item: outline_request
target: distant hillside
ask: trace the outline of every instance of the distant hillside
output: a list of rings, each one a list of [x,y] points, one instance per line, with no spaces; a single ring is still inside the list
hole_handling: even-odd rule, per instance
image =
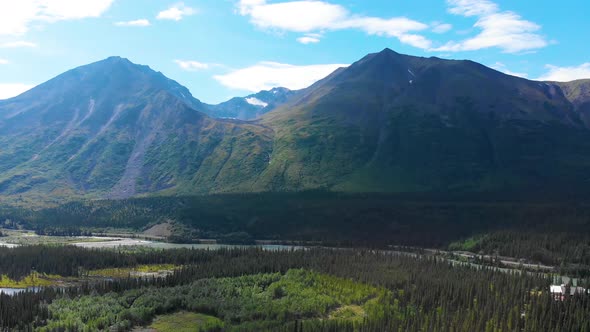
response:
[[[213,117],[218,118],[227,118],[243,120],[253,120],[270,111],[276,107],[286,102],[295,92],[285,88],[274,88],[267,91],[263,91],[244,97],[235,97],[225,102],[215,105],[206,105],[204,112]]]
[[[578,80],[570,82],[554,82],[550,83],[560,87],[563,92],[565,96],[573,105],[575,110],[580,116],[586,126],[586,127],[590,127],[590,79],[586,79],[584,80]]]

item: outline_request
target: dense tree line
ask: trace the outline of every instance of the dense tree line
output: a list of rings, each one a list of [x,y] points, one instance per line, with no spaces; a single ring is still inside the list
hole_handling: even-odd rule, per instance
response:
[[[496,234],[474,249],[491,253],[495,251],[526,258],[546,264],[574,263],[588,265],[588,251],[590,228],[590,204],[580,198],[549,198],[527,196],[526,201],[516,195],[507,197],[503,194],[460,195],[410,194],[345,194],[311,191],[312,192],[243,194],[185,197],[155,197],[124,200],[71,202],[60,206],[35,210],[5,207],[0,209],[0,219],[11,225],[18,221],[23,227],[37,230],[41,234],[67,235],[85,234],[89,230],[100,228],[121,228],[141,231],[155,224],[169,220],[174,221],[175,229],[171,240],[189,242],[197,238],[212,238],[228,243],[250,243],[254,240],[301,241],[313,241],[342,246],[368,246],[377,247],[391,244],[443,248],[456,241],[479,235]],[[524,234],[536,234],[525,238],[525,242],[513,241]]]
[[[531,260],[553,265],[557,266],[568,263],[590,266],[590,233],[582,232],[577,233],[556,230],[544,232],[534,229],[527,230],[519,229],[517,230],[503,230],[491,232],[477,238],[470,244],[459,248],[477,252],[489,252],[504,256],[517,257],[530,257]]]
[[[242,330],[331,331],[590,331],[590,320],[586,319],[590,308],[589,296],[575,296],[562,301],[555,301],[548,292],[549,278],[540,275],[508,273],[465,266],[455,266],[438,259],[360,250],[331,250],[321,249],[271,252],[257,249],[238,249],[214,251],[187,250],[136,252],[99,251],[66,247],[58,248],[34,248],[39,254],[41,250],[64,256],[63,265],[72,265],[71,271],[108,265],[123,266],[148,262],[181,264],[186,266],[164,279],[125,279],[92,283],[61,290],[45,289],[39,292],[26,292],[13,297],[0,296],[0,324],[2,328],[15,330],[44,326],[52,319],[52,331],[68,331],[68,321],[61,325],[57,309],[82,307],[78,301],[85,301],[85,310],[92,312],[92,303],[99,305],[104,300],[114,301],[130,312],[117,321],[129,322],[119,326],[123,331],[135,324],[144,324],[156,315],[181,310],[191,310],[220,316],[230,326],[240,323]],[[258,274],[286,273],[291,269],[302,269],[349,280],[385,290],[387,295],[375,298],[379,304],[366,311],[368,316],[360,321],[316,319],[302,319],[292,307],[286,311],[292,313],[283,317],[261,315],[231,320],[242,311],[242,306],[228,307],[219,312],[221,303],[239,303],[240,286],[219,288],[212,278],[227,278]],[[198,291],[208,295],[209,307],[197,306],[196,298],[184,298],[186,292],[171,290],[184,285],[197,285]],[[25,251],[5,250],[1,262],[8,258],[17,263],[21,254],[25,261],[34,255]],[[134,311],[134,305],[142,302],[157,294],[158,301]],[[276,295],[279,299],[284,295],[280,289]],[[272,324],[268,322],[280,322],[280,328]],[[83,317],[78,323],[91,320]],[[310,296],[309,301],[320,300]],[[346,292],[348,287],[339,287]]]
[[[208,262],[226,252],[224,248],[217,252],[191,249],[146,250],[132,251],[123,249],[114,250],[87,249],[70,246],[48,246],[38,245],[36,246],[24,246],[12,248],[0,247],[0,275],[6,275],[13,279],[18,280],[28,275],[34,270],[39,273],[60,275],[65,277],[78,276],[85,271],[108,268],[134,267],[140,265],[155,264],[191,265]],[[238,252],[231,251],[227,254],[241,256]]]

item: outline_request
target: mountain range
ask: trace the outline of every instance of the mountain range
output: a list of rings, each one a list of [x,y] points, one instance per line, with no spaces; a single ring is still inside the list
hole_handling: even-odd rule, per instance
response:
[[[216,118],[226,118],[244,120],[253,120],[267,113],[288,100],[296,92],[286,88],[278,87],[267,91],[263,91],[244,97],[235,97],[225,102],[215,105],[207,105],[207,109],[203,111],[209,115]]]
[[[590,185],[590,79],[564,83],[532,81],[504,74],[474,62],[408,56],[386,49],[381,52],[368,55],[347,68],[341,68],[306,89],[295,91],[279,88],[213,105],[202,103],[183,86],[146,66],[137,65],[121,57],[113,57],[71,70],[14,98],[0,101],[0,194],[5,196],[126,198],[139,195],[162,194],[166,195],[323,189],[352,192],[398,192],[518,190],[583,190]]]

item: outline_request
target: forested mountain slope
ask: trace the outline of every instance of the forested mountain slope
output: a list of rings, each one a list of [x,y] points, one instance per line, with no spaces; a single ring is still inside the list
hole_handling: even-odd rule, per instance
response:
[[[588,80],[565,83],[537,82],[503,74],[474,62],[406,56],[387,49],[379,53],[371,54],[347,68],[342,68],[306,89],[295,92],[277,89],[250,96],[250,102],[268,104],[256,114],[267,112],[274,94],[278,106],[254,122],[211,118],[212,107],[194,98],[186,88],[145,66],[136,65],[125,59],[114,57],[69,71],[19,96],[0,103],[0,194],[7,196],[24,196],[67,198],[82,196],[120,198],[149,194],[193,194],[235,192],[294,191],[318,188],[354,192],[502,191],[507,190],[583,191],[589,189],[590,143],[590,90]]]
[[[275,129],[276,136],[271,164],[262,175],[272,189],[325,187],[344,191],[415,191],[448,190],[471,191],[512,189],[516,188],[557,190],[587,187],[589,179],[587,172],[590,161],[590,138],[583,101],[589,98],[588,90],[573,84],[575,88],[567,89],[568,84],[537,82],[507,75],[471,61],[459,61],[406,56],[387,49],[379,53],[369,55],[346,69],[341,69],[300,93],[286,104],[263,117],[263,123]]]
[[[5,195],[42,193],[60,197],[91,194],[109,197],[127,197],[142,193],[166,190],[194,192],[250,190],[259,173],[267,163],[268,153],[272,144],[270,130],[254,125],[228,120],[215,120],[198,111],[206,107],[191,96],[186,88],[145,66],[136,65],[123,58],[114,57],[69,71],[15,98],[0,102],[0,192]]]

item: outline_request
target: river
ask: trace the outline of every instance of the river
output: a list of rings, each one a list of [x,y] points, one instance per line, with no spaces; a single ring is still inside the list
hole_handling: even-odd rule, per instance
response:
[[[29,288],[0,288],[0,294],[4,294],[7,295],[12,296],[19,293],[23,292],[27,290],[37,291],[41,288],[36,287],[33,287]]]
[[[301,246],[285,245],[239,245],[217,244],[179,244],[153,241],[127,238],[105,238],[105,241],[79,242],[69,243],[72,245],[84,248],[114,248],[128,246],[138,246],[159,249],[175,249],[180,248],[213,250],[224,249],[257,247],[266,250],[275,251],[299,249],[305,249]]]

